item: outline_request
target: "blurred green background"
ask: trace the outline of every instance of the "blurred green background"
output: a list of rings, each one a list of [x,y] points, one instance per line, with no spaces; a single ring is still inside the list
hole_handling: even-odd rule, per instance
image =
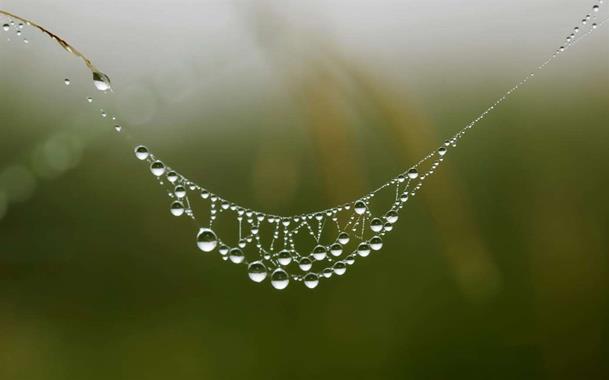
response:
[[[604,26],[545,70],[468,135],[405,210],[381,252],[357,263],[341,278],[322,282],[315,291],[292,285],[283,293],[251,282],[243,269],[196,250],[192,223],[168,214],[168,200],[144,166],[133,158],[132,147],[97,116],[101,107],[118,116],[140,141],[198,183],[238,203],[269,212],[289,214],[321,209],[356,198],[403,170],[458,130],[555,50],[594,3],[561,1],[470,2],[320,1],[206,1],[89,3],[64,0],[52,3],[3,1],[0,8],[40,22],[88,54],[114,81],[113,96],[96,94],[83,64],[34,31],[0,33],[0,379],[299,379],[303,378],[442,379],[601,379],[609,375],[609,204],[606,190],[609,184],[609,30]]]

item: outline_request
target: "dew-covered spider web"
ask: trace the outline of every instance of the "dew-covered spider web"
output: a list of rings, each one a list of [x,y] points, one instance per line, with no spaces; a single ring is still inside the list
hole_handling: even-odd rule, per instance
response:
[[[135,157],[145,165],[159,185],[167,192],[169,212],[174,216],[190,218],[195,226],[194,239],[199,250],[208,253],[216,253],[225,261],[244,266],[251,280],[260,283],[269,280],[275,289],[284,289],[292,282],[301,282],[308,288],[316,288],[321,281],[344,274],[350,266],[383,248],[383,242],[397,227],[400,213],[419,193],[428,179],[437,171],[450,153],[469,132],[507,99],[533,79],[542,70],[581,40],[606,23],[607,17],[599,17],[604,0],[598,0],[574,26],[572,30],[544,61],[504,93],[480,114],[409,168],[370,192],[352,201],[323,210],[296,215],[277,215],[251,209],[229,200],[186,177],[146,146],[134,143],[128,127],[114,113],[95,107],[96,96],[112,96],[110,77],[97,68],[89,58],[56,34],[28,19],[0,10],[0,25],[11,40],[29,44],[28,33],[42,32],[71,54],[81,59],[90,71],[96,93],[86,98],[92,109],[114,129],[132,143]],[[64,84],[69,90],[72,79],[64,78]],[[219,230],[233,232],[220,235]]]

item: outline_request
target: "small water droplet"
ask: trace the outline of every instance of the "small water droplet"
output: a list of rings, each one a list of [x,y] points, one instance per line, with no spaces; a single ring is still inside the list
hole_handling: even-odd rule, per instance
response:
[[[288,273],[284,270],[280,268],[274,270],[271,276],[271,283],[274,288],[280,290],[284,289],[288,286],[289,282],[289,277]]]
[[[175,171],[171,171],[167,173],[167,178],[169,182],[174,183],[177,181],[178,177],[177,173]]]
[[[304,276],[303,281],[304,283],[307,288],[312,289],[318,286],[319,282],[319,278],[317,274],[313,273],[308,273]]]
[[[267,276],[267,270],[265,266],[262,262],[258,261],[256,261],[249,264],[248,268],[248,272],[249,278],[253,281],[257,283],[259,283],[265,280]]]
[[[164,174],[165,170],[165,166],[162,162],[157,160],[158,161],[154,161],[150,166],[150,170],[152,173],[154,175],[158,177],[159,177]]]
[[[279,263],[280,264],[285,266],[290,264],[292,260],[292,258],[291,253],[287,250],[281,250],[277,255],[277,260]]]
[[[393,210],[390,211],[386,213],[385,218],[389,223],[393,224],[397,222],[398,218],[399,217],[397,212]]]
[[[87,102],[92,103],[93,102],[93,98],[91,97],[87,97]]]
[[[378,232],[382,231],[383,227],[383,223],[384,224],[382,220],[378,218],[374,218],[371,222],[370,225],[370,229],[374,232]]]
[[[10,29],[10,25],[8,24],[3,24],[3,29],[4,31],[8,31]]]
[[[221,245],[218,250],[220,254],[220,255],[225,256],[229,253],[230,249],[228,246],[224,245]]]
[[[186,190],[183,186],[179,185],[175,187],[174,192],[177,198],[181,199],[185,197],[186,195]]]
[[[444,156],[447,152],[447,151],[446,147],[442,147],[438,149],[438,153],[440,156]]]
[[[105,92],[106,91],[111,90],[111,86],[110,79],[106,74],[99,72],[93,72],[92,74],[95,87],[97,88],[97,90]]]
[[[338,236],[337,240],[340,244],[345,245],[349,243],[350,239],[349,235],[345,232],[341,232]]]
[[[415,168],[411,168],[413,169],[408,170],[407,174],[410,179],[416,179],[418,176],[419,175],[417,170]]]
[[[172,203],[170,209],[171,214],[175,216],[179,216],[183,215],[184,211],[184,205],[181,203],[183,202],[176,201]]]
[[[122,126],[118,124],[115,124],[114,128],[116,132],[121,132],[122,130]]]
[[[200,250],[204,252],[209,252],[213,251],[216,247],[218,243],[216,235],[211,229],[207,228],[201,228],[197,235],[197,245]]]
[[[135,156],[140,160],[144,160],[148,158],[149,157],[149,153],[148,148],[142,145],[138,145],[134,150]]]
[[[71,82],[69,78],[65,78],[67,79],[64,79],[64,82],[66,86],[69,86]]]
[[[599,10],[599,5],[594,5],[593,8],[592,8],[594,12],[598,12]]]

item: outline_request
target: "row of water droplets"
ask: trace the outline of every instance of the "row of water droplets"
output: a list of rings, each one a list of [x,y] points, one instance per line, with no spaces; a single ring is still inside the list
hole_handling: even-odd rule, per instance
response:
[[[393,230],[401,209],[422,187],[424,182],[442,163],[449,149],[453,148],[464,135],[511,95],[566,50],[607,20],[597,23],[595,15],[604,1],[600,0],[592,8],[592,14],[587,14],[566,38],[565,42],[548,59],[499,98],[477,117],[410,168],[366,195],[354,201],[324,210],[292,216],[280,216],[252,210],[241,206],[207,190],[172,168],[158,158],[145,145],[137,145],[134,150],[136,158],[147,163],[150,171],[159,184],[165,188],[170,199],[169,213],[177,217],[186,216],[192,219],[197,227],[196,242],[198,248],[204,252],[217,251],[224,260],[247,266],[249,278],[255,282],[263,282],[269,277],[273,288],[285,289],[291,280],[304,283],[307,288],[315,288],[322,279],[343,275],[356,260],[382,248],[384,237]],[[214,229],[214,223],[221,215],[227,215],[238,225],[238,237],[233,244],[220,238]],[[372,204],[379,192],[395,190],[395,199],[382,213],[374,214]],[[98,70],[92,69],[93,81],[97,90],[105,94],[112,90],[109,77]],[[209,214],[204,218],[198,217],[191,201],[191,195],[208,202]],[[303,252],[296,247],[296,237],[303,236],[313,240],[313,248]],[[110,119],[116,132],[125,132],[117,120],[116,116],[108,117],[107,111],[99,110],[101,117]],[[322,241],[322,233],[331,227],[335,232],[335,238],[330,241]],[[72,53],[76,50],[62,40],[64,48]],[[85,56],[78,54],[90,68],[95,68]],[[271,240],[265,244],[262,237],[267,230]],[[246,255],[246,250],[251,248],[254,253],[250,260]],[[67,78],[63,81],[67,87],[71,85],[71,80]],[[87,101],[93,103],[93,98],[88,96]],[[297,268],[296,272],[290,271],[293,266]],[[350,243],[354,248],[346,249]]]

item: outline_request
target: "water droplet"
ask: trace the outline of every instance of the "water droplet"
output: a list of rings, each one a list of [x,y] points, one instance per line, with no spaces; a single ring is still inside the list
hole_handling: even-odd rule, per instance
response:
[[[100,91],[106,91],[111,90],[110,78],[106,75],[104,73],[98,72],[93,72],[92,74],[95,87]]]
[[[216,235],[211,229],[207,228],[201,228],[197,235],[197,245],[200,250],[204,252],[209,252],[213,251],[216,247],[218,243]]]
[[[107,114],[103,109],[101,110],[100,111],[101,116],[105,118],[107,115]]]
[[[162,162],[157,160],[158,161],[154,161],[150,166],[150,170],[152,174],[158,177],[159,177],[164,174],[165,170],[165,166]]]
[[[319,282],[319,278],[317,274],[313,273],[308,273],[304,276],[303,281],[304,283],[307,288],[312,289],[318,286]]]
[[[177,186],[176,186],[174,190],[174,195],[175,193],[176,197],[180,199],[185,197],[186,195],[186,190],[183,186],[179,185]]]
[[[389,223],[393,224],[396,223],[398,219],[398,215],[396,211],[392,210],[386,213],[385,218]]]
[[[201,193],[201,198],[206,199],[210,196],[210,195],[209,191],[205,190],[202,190]]]
[[[94,102],[93,101],[93,98],[91,97],[87,97],[87,101],[90,103]]]
[[[597,27],[597,23],[593,23],[592,26],[593,29],[596,29]]]
[[[447,152],[447,149],[444,147],[442,147],[438,149],[438,153],[440,156],[444,156]]]
[[[138,145],[134,150],[134,152],[136,156],[139,160],[144,160],[148,158],[149,154],[148,148],[142,145]]]
[[[3,29],[4,31],[8,31],[10,29],[10,25],[8,24],[3,24]]]
[[[64,79],[64,82],[66,86],[69,86],[71,82],[69,78],[65,78],[67,79]]]
[[[229,257],[232,263],[239,264],[243,262],[245,257],[243,251],[239,248],[235,247],[230,250]]]
[[[339,261],[334,264],[333,269],[334,273],[335,273],[338,275],[343,275],[346,271],[346,265],[343,261]]]
[[[227,255],[230,249],[228,246],[224,245],[221,245],[218,250],[221,255],[223,256]]]
[[[367,257],[370,253],[371,249],[370,245],[364,242],[360,243],[357,249],[357,253],[362,257]]]
[[[277,259],[279,263],[280,264],[285,266],[290,264],[292,260],[292,257],[289,251],[287,250],[281,250],[277,255]]]
[[[362,201],[356,201],[354,205],[354,209],[355,213],[359,215],[363,215],[365,213],[366,209],[366,204]]]
[[[369,244],[372,249],[373,250],[377,251],[381,249],[383,244],[382,239],[378,236],[374,236],[376,237],[371,238],[369,242]]]
[[[267,270],[265,266],[262,262],[258,261],[256,261],[249,264],[248,268],[248,272],[249,278],[253,281],[257,283],[259,283],[265,280],[267,276]]]
[[[181,203],[183,202],[175,201],[171,204],[170,210],[171,214],[175,216],[179,216],[183,215],[184,211],[184,205]]]
[[[375,218],[371,221],[370,226],[371,230],[374,232],[378,232],[382,231],[383,227],[383,223],[384,224],[382,220],[378,218]]]
[[[284,289],[288,286],[289,282],[289,277],[288,273],[284,270],[280,268],[274,270],[271,276],[271,283],[274,288],[280,290]]]
[[[312,267],[312,262],[310,258],[304,257],[305,258],[301,258],[298,265],[299,265],[299,268],[303,271],[309,271]]]
[[[338,236],[337,240],[340,244],[344,245],[348,244],[350,240],[349,235],[345,232],[341,232]]]
[[[330,253],[334,256],[339,256],[342,254],[343,250],[343,249],[342,245],[338,243],[335,243],[330,246]]]
[[[413,169],[408,170],[407,175],[410,179],[416,179],[418,176],[419,175],[417,170],[415,168],[411,168]]]
[[[592,8],[594,12],[598,12],[599,10],[599,5],[594,5],[593,8]]]
[[[320,261],[326,258],[327,252],[326,247],[322,245],[318,245],[313,249],[312,256],[316,259],[314,260]]]
[[[325,268],[324,270],[323,268],[322,275],[326,278],[330,278],[334,272],[332,268]]]
[[[174,183],[177,181],[178,177],[177,173],[175,171],[171,171],[167,173],[167,178],[169,182]]]
[[[121,132],[122,130],[122,126],[118,124],[115,124],[114,128],[116,132]]]

